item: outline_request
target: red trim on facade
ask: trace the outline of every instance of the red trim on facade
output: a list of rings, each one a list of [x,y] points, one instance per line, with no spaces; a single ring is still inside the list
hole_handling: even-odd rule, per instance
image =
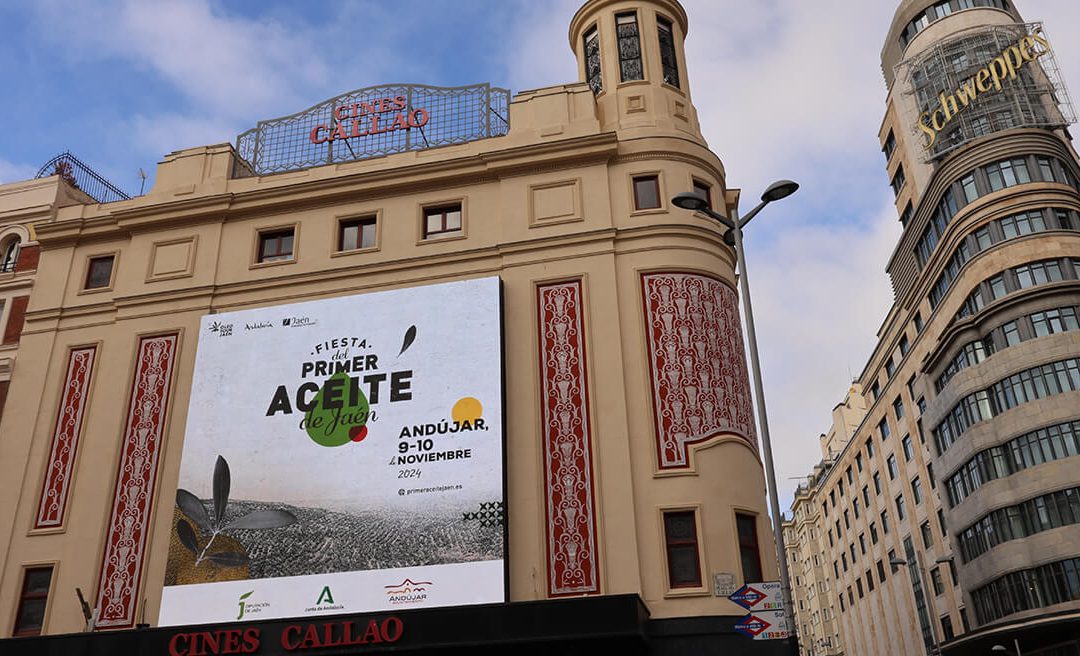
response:
[[[155,492],[156,478],[170,390],[171,377],[178,340],[178,334],[144,337],[140,341],[132,384],[112,510],[108,526],[95,606],[99,613],[95,627],[105,629],[131,628],[136,622],[135,615],[152,504]]]
[[[25,315],[29,300],[29,296],[21,296],[12,299],[12,303],[3,337],[3,344],[10,344],[19,342],[24,325]]]
[[[756,448],[748,374],[738,312],[738,297],[731,287],[716,278],[692,273],[666,272],[642,274],[642,281],[647,349],[653,398],[659,470],[685,469],[689,467],[688,447],[723,434],[736,434]]]
[[[63,523],[78,442],[81,434],[83,417],[87,401],[92,371],[97,348],[92,346],[71,350],[55,425],[47,469],[39,502],[34,529],[57,528]]]
[[[587,375],[581,280],[543,285],[538,288],[539,351],[541,380],[542,434],[544,457],[544,473],[549,597],[596,594],[600,592]]]
[[[15,272],[18,273],[36,270],[39,264],[40,252],[40,246],[35,244],[24,245],[20,247],[15,266]]]

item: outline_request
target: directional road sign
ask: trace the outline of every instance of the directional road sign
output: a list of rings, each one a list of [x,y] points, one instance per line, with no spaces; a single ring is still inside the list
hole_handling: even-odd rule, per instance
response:
[[[735,629],[756,640],[768,640],[787,639],[790,635],[787,625],[784,610],[771,610],[755,611],[745,616],[735,625]]]
[[[780,582],[761,582],[759,583],[747,583],[728,597],[728,599],[748,610],[754,611],[761,610],[772,610],[783,609],[782,589]]]

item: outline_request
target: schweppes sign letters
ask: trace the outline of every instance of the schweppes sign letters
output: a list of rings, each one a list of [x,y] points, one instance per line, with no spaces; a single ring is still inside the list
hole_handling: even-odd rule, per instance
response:
[[[1003,83],[1016,79],[1019,72],[1027,62],[1031,62],[1049,53],[1051,48],[1040,27],[1034,32],[1021,38],[1014,44],[1009,46],[971,77],[963,81],[955,91],[947,95],[943,91],[939,96],[939,106],[931,111],[925,111],[920,115],[917,128],[926,135],[925,149],[929,150],[934,145],[938,136],[959,112],[975,102],[979,96],[1003,91]]]

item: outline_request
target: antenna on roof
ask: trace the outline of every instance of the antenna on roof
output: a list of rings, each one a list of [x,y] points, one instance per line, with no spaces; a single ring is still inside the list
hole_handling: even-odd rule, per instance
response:
[[[137,174],[141,181],[140,188],[140,194],[138,195],[143,195],[144,191],[145,183],[147,176],[146,172],[140,167],[138,170]]]

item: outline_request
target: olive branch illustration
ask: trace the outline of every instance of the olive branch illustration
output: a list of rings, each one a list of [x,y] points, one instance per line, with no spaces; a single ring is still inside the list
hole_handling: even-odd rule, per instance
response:
[[[285,527],[298,521],[295,515],[288,511],[277,509],[255,511],[225,523],[231,480],[229,465],[222,456],[218,454],[212,478],[213,498],[213,514],[208,513],[202,501],[190,491],[181,488],[177,490],[176,503],[185,517],[178,520],[176,529],[180,543],[195,556],[195,567],[205,560],[224,567],[237,567],[248,563],[248,556],[241,552],[231,551],[208,553],[216,537],[226,531],[237,529],[269,529]],[[199,547],[200,536],[210,535],[201,551]]]

